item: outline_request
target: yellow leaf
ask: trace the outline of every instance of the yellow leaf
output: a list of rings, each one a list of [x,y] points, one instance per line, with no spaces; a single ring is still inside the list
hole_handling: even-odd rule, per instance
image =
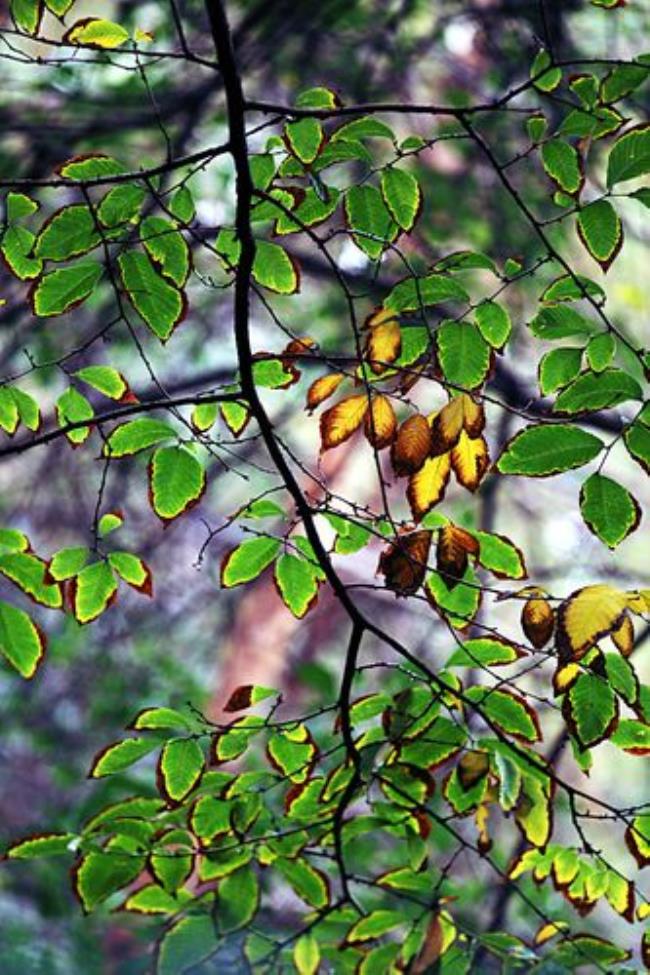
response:
[[[608,585],[599,584],[586,587],[576,591],[559,607],[558,614],[557,642],[562,658],[578,660],[603,637],[620,629],[626,613],[628,598],[626,594]]]
[[[634,921],[635,895],[635,889],[634,884],[619,874],[609,870],[607,874],[608,884],[605,894],[607,900],[613,910],[626,919],[631,923]]]
[[[650,612],[650,589],[643,589],[636,591],[629,591],[625,594],[628,598],[628,608],[637,614],[644,614]]]
[[[94,17],[89,17],[77,21],[66,33],[63,38],[64,42],[74,44],[103,49],[112,49],[121,46],[129,37],[128,31],[120,25],[108,20]]]
[[[482,853],[487,853],[490,849],[492,845],[488,830],[489,814],[489,806],[484,803],[478,806],[475,813],[475,819],[478,835],[477,847]]]
[[[489,455],[487,445],[483,437],[471,438],[464,429],[460,434],[458,442],[451,452],[451,463],[459,483],[470,491],[475,491],[479,485],[489,465]]]
[[[368,409],[368,397],[363,393],[345,398],[329,409],[321,416],[320,425],[322,449],[323,451],[337,446],[347,440],[361,424]]]
[[[558,922],[549,922],[542,925],[535,934],[534,941],[535,946],[540,946],[569,928],[568,923],[560,921]]]
[[[390,400],[386,396],[377,395],[372,398],[370,409],[365,416],[365,434],[370,444],[378,450],[390,445],[395,437],[397,426],[396,416]]]
[[[399,357],[401,350],[401,330],[398,321],[394,319],[372,327],[366,341],[366,355],[372,370],[376,375],[385,371],[387,367]]]
[[[479,543],[475,537],[460,527],[450,523],[442,528],[439,535],[437,550],[437,569],[441,573],[448,588],[452,588],[462,580],[467,567],[469,554],[477,555],[479,551]]]
[[[475,402],[468,394],[462,393],[452,399],[435,417],[432,424],[433,454],[439,454],[451,450],[457,443],[463,430],[472,439],[479,437],[483,430],[485,423],[485,419],[483,407]]]
[[[449,454],[444,454],[436,457],[427,459],[421,469],[410,477],[408,486],[407,495],[414,519],[418,521],[443,497],[450,474],[451,466]]]
[[[569,663],[557,669],[554,675],[553,680],[553,685],[556,696],[565,693],[574,684],[582,669],[577,663]]]
[[[397,476],[403,476],[415,473],[420,469],[428,457],[431,446],[431,428],[425,417],[420,414],[415,414],[404,421],[400,427],[391,451],[391,459],[394,471]]]
[[[626,615],[623,619],[618,629],[613,630],[610,635],[613,642],[622,655],[628,657],[634,648],[635,634],[632,619]]]
[[[637,909],[636,914],[638,920],[644,920],[650,916],[650,903],[645,902],[638,905]]]
[[[307,394],[306,409],[313,410],[333,394],[345,377],[343,373],[331,373],[320,377],[313,382],[309,388]]]
[[[134,41],[141,43],[150,43],[154,41],[154,36],[152,32],[146,31],[138,27],[137,26],[134,32]]]

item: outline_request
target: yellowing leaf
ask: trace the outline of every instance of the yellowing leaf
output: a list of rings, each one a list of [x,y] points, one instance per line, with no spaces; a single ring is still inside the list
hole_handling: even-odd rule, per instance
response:
[[[442,527],[438,540],[437,553],[437,569],[442,574],[448,588],[453,588],[463,577],[467,567],[469,554],[477,555],[479,551],[479,543],[475,537],[464,529],[450,523]]]
[[[306,408],[311,411],[317,407],[334,393],[342,381],[345,377],[343,373],[331,373],[320,377],[313,382],[309,388],[307,395]]]
[[[427,459],[421,469],[410,477],[407,493],[408,499],[414,519],[418,521],[442,499],[449,479],[451,468],[450,456],[449,453]]]
[[[450,401],[434,418],[432,424],[432,453],[439,454],[450,451],[458,442],[464,429],[470,438],[478,438],[484,429],[485,419],[483,407],[475,402],[467,393],[461,393]]]
[[[538,930],[535,936],[534,941],[535,946],[540,946],[568,929],[569,925],[565,922],[560,921],[558,922],[549,922],[542,925]]]
[[[366,355],[372,370],[376,374],[380,374],[399,357],[401,350],[401,331],[399,323],[395,318],[372,327],[369,332],[366,342]]]
[[[634,647],[635,635],[633,622],[630,617],[625,615],[619,627],[611,632],[610,637],[617,648],[624,657],[629,656]]]
[[[391,451],[391,460],[394,472],[398,477],[416,473],[422,466],[428,457],[431,446],[431,428],[425,417],[421,414],[415,414],[403,422],[399,429]]]
[[[555,619],[553,611],[547,600],[540,596],[533,596],[526,601],[521,614],[521,623],[523,631],[533,646],[537,649],[544,647],[551,637],[555,626]]]
[[[421,530],[397,537],[388,550],[384,551],[380,558],[378,569],[385,577],[385,586],[401,595],[413,594],[422,584],[426,571],[432,536],[432,532],[427,530]]]
[[[602,638],[620,629],[627,609],[628,598],[626,594],[608,585],[599,584],[585,587],[573,593],[559,608],[557,638],[558,647],[564,658],[578,660]]]
[[[321,416],[320,424],[322,451],[338,446],[344,442],[355,432],[362,422],[369,407],[367,394],[357,394],[341,400],[334,406],[329,409]]]
[[[489,455],[487,445],[483,437],[471,438],[464,429],[460,434],[458,442],[451,452],[451,463],[459,483],[470,491],[476,491],[489,465]]]
[[[391,444],[396,434],[397,424],[395,413],[390,400],[381,394],[372,398],[370,409],[365,416],[365,434],[369,442],[377,449],[382,449]]]
[[[89,17],[77,21],[66,33],[63,39],[66,43],[75,44],[104,49],[111,49],[121,46],[129,37],[128,32],[118,24],[101,18]]]

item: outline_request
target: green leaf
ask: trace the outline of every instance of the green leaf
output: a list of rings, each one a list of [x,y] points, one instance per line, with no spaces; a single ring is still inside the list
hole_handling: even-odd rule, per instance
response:
[[[345,124],[335,131],[332,136],[332,141],[343,140],[357,140],[367,138],[387,138],[394,142],[395,138],[393,131],[385,123],[374,117],[370,116],[366,116]]]
[[[610,408],[626,401],[643,399],[643,392],[637,380],[623,370],[613,368],[609,368],[597,373],[586,370],[558,395],[553,408],[555,413],[572,413],[587,412]]]
[[[560,68],[551,66],[551,57],[548,51],[542,49],[537,53],[530,70],[530,77],[536,80],[534,82],[535,87],[542,91],[547,92],[553,91],[560,83],[562,78],[562,72]]]
[[[34,398],[17,387],[11,387],[10,392],[17,408],[20,420],[27,428],[34,432],[39,429],[41,422],[41,417],[39,405]]]
[[[99,263],[86,262],[55,270],[43,276],[30,291],[30,298],[34,315],[42,317],[53,317],[64,313],[84,302],[94,290],[103,272],[103,267]]]
[[[224,588],[230,588],[250,581],[258,577],[274,560],[280,549],[280,541],[276,539],[260,537],[246,540],[226,555],[221,566],[221,583]]]
[[[114,228],[137,219],[146,196],[145,190],[134,184],[125,183],[114,187],[104,196],[97,211],[100,222],[108,228]]]
[[[620,220],[616,211],[610,202],[606,200],[599,200],[588,205],[579,211],[577,221],[578,233],[589,253],[600,265],[603,271],[607,271],[620,250],[623,242],[623,232]]]
[[[496,464],[499,473],[532,476],[548,476],[583,466],[599,454],[605,445],[600,439],[577,427],[569,424],[541,424],[528,426],[509,441]]]
[[[285,604],[297,619],[303,618],[316,601],[318,590],[318,583],[309,563],[293,554],[283,553],[275,563],[275,582]]]
[[[641,517],[641,510],[635,498],[623,487],[615,481],[595,472],[583,483],[580,494],[580,507],[583,518],[590,530],[612,549],[622,542],[628,535],[638,527]]]
[[[330,109],[338,107],[341,103],[336,93],[331,89],[321,86],[317,86],[300,92],[295,101],[296,107],[303,108]]]
[[[465,641],[452,655],[446,663],[445,667],[486,667],[503,665],[515,662],[522,654],[514,645],[500,638],[486,637],[480,637]]]
[[[158,742],[149,738],[127,738],[109,745],[103,749],[95,756],[88,777],[97,778],[120,773],[134,764],[158,747]]]
[[[608,157],[607,184],[609,188],[620,182],[636,178],[650,172],[650,125],[639,125],[620,136],[612,148]]]
[[[6,855],[8,859],[28,859],[69,854],[71,850],[71,844],[76,838],[75,834],[69,833],[43,833],[30,836],[11,845],[7,851]]]
[[[129,32],[120,25],[108,20],[92,17],[88,17],[77,21],[66,33],[63,38],[66,43],[75,44],[102,49],[114,49],[125,43],[129,38]]]
[[[605,667],[607,678],[613,688],[631,707],[638,702],[640,686],[637,676],[631,663],[618,652],[604,654]],[[650,735],[650,726],[645,725],[647,729]]]
[[[240,436],[248,424],[251,415],[248,407],[244,404],[236,402],[228,402],[220,405],[220,411],[224,421],[232,434],[236,437]]]
[[[17,552],[0,556],[0,573],[13,582],[36,602],[49,608],[57,609],[62,607],[62,598],[59,586],[50,584],[45,582],[47,564],[30,552]]]
[[[300,724],[296,727],[282,732],[277,732],[269,738],[267,749],[267,756],[273,767],[281,772],[283,776],[294,782],[303,782],[308,778],[311,768],[318,754],[317,749],[308,730],[304,725]]]
[[[184,714],[175,709],[167,707],[151,707],[144,709],[138,713],[130,726],[134,730],[174,730],[189,731],[193,726]]]
[[[35,239],[35,235],[25,227],[9,226],[2,236],[0,247],[4,259],[11,272],[21,280],[29,280],[39,277],[42,271],[43,264],[41,260],[32,256],[32,252]]]
[[[122,551],[115,551],[108,554],[108,560],[111,567],[120,578],[134,589],[147,595],[152,595],[152,583],[151,572],[144,561],[131,553]]]
[[[608,332],[604,332],[590,338],[585,351],[590,368],[595,372],[601,372],[610,364],[616,352],[616,340],[612,333]]]
[[[273,863],[273,868],[279,872],[290,885],[298,896],[309,905],[317,910],[321,910],[327,906],[330,900],[330,893],[328,880],[325,874],[311,866],[308,862],[301,858],[290,859],[279,857]]]
[[[398,230],[379,190],[374,186],[367,184],[359,186],[351,186],[345,194],[345,211],[348,228],[353,232],[353,242],[372,260],[376,260],[381,256],[387,244],[394,240]]]
[[[14,529],[0,528],[0,555],[10,554],[17,552],[26,552],[30,547],[29,540],[25,534]]]
[[[321,957],[319,945],[317,940],[311,932],[307,932],[299,937],[294,946],[293,953],[293,959],[298,975],[317,975],[319,968]]]
[[[86,253],[100,244],[101,238],[90,209],[87,205],[76,204],[64,207],[52,215],[43,226],[35,242],[34,252],[37,257],[44,260],[61,261]]]
[[[257,876],[252,867],[248,864],[232,872],[219,884],[216,914],[217,925],[222,935],[228,934],[245,926],[253,919],[259,906],[260,892]]]
[[[524,557],[520,549],[506,537],[502,535],[480,531],[472,531],[473,536],[479,541],[480,547],[477,559],[481,566],[488,570],[498,577],[506,578],[521,579],[526,577],[527,573]]]
[[[50,562],[47,570],[50,577],[58,582],[69,579],[76,575],[83,568],[87,561],[90,553],[88,548],[84,547],[71,547],[62,549],[55,553]]]
[[[562,711],[569,730],[583,748],[591,747],[608,737],[615,727],[618,719],[618,703],[614,692],[607,681],[592,673],[581,673],[564,698]]]
[[[452,626],[462,629],[468,626],[478,610],[481,599],[481,591],[477,584],[476,576],[472,569],[468,566],[462,582],[450,588],[439,573],[433,571],[428,577],[426,583],[426,592],[435,609],[442,615],[447,618]]]
[[[97,618],[109,607],[117,591],[118,584],[109,564],[104,561],[99,561],[85,567],[76,577],[74,591],[74,611],[76,619],[81,623],[87,623]]]
[[[57,171],[62,178],[84,182],[123,174],[125,170],[122,164],[113,158],[103,153],[92,153],[73,157],[58,167]]]
[[[256,386],[273,389],[286,388],[291,385],[296,381],[295,373],[286,369],[283,364],[279,359],[260,359],[253,362],[253,378]]]
[[[192,738],[177,738],[169,741],[163,746],[158,763],[158,778],[159,790],[166,800],[173,804],[179,804],[198,783],[204,771],[205,761],[202,749],[198,741]]]
[[[194,219],[196,212],[194,200],[191,192],[187,185],[182,185],[174,194],[169,204],[169,209],[172,215],[183,224],[189,224]]]
[[[408,172],[391,166],[383,171],[381,177],[381,192],[390,213],[397,224],[403,231],[410,232],[416,221],[422,205],[422,194],[417,180]]]
[[[129,456],[176,436],[175,431],[165,422],[146,417],[142,417],[122,424],[113,430],[104,445],[103,454],[111,458]]]
[[[567,142],[556,138],[545,142],[541,148],[542,163],[546,172],[561,190],[571,195],[577,194],[583,186],[584,178],[580,157],[576,149]]]
[[[530,323],[531,330],[535,336],[542,339],[551,340],[576,336],[591,335],[595,330],[594,324],[572,308],[565,305],[550,305],[543,308]]]
[[[539,362],[539,383],[541,394],[547,395],[566,386],[579,374],[582,360],[583,349],[575,347],[553,349],[545,354]]]
[[[123,283],[132,305],[153,333],[163,342],[168,340],[177,324],[181,321],[186,312],[186,300],[184,294],[158,273],[148,255],[141,251],[129,250],[119,256],[118,263]]]
[[[74,373],[76,377],[107,397],[118,401],[122,399],[128,390],[128,384],[122,375],[114,368],[107,366],[87,366]]]
[[[485,340],[495,349],[502,349],[509,337],[512,329],[512,324],[507,310],[499,303],[489,300],[485,300],[478,305],[475,311],[478,327]]]
[[[11,14],[17,28],[31,34],[37,34],[43,10],[42,0],[11,0]]]
[[[124,910],[148,915],[163,914],[177,914],[183,905],[178,899],[156,883],[152,883],[139,888],[135,893],[128,897],[123,906]]]
[[[479,712],[486,721],[493,723],[505,733],[514,737],[530,742],[540,741],[542,736],[536,713],[524,698],[520,697],[509,691],[505,691],[489,688],[476,686],[466,689],[466,695],[471,701],[476,704]]]
[[[0,651],[8,661],[24,678],[29,679],[33,677],[45,651],[45,637],[27,614],[22,610],[0,600]]]
[[[178,288],[182,288],[186,281],[190,270],[190,251],[184,238],[172,222],[163,218],[154,216],[148,216],[141,223],[140,236],[146,250],[151,258],[160,269],[163,275],[171,280]]]
[[[304,199],[293,210],[297,219],[293,220],[289,214],[274,208],[277,219],[274,231],[276,235],[282,235],[297,232],[302,229],[301,225],[312,226],[321,223],[332,215],[337,208],[340,196],[340,191],[334,187],[326,186],[327,199],[323,201],[311,187],[307,189]]]
[[[379,909],[372,912],[355,923],[348,932],[345,939],[346,943],[355,944],[378,938],[390,931],[404,924],[406,919],[401,911]]]
[[[466,390],[475,389],[484,382],[490,367],[490,348],[477,327],[470,323],[465,322],[445,321],[436,332],[438,359],[446,380],[455,387]]]
[[[198,405],[193,408],[191,416],[191,423],[194,430],[200,433],[205,433],[211,429],[216,421],[218,416],[218,405],[215,401],[211,403],[203,403]]]
[[[6,215],[8,223],[12,223],[30,215],[37,211],[39,207],[38,203],[25,194],[14,192],[9,192],[6,197]]]
[[[232,831],[231,814],[233,807],[232,801],[222,800],[209,795],[200,797],[193,806],[191,817],[191,827],[199,839],[207,843],[212,842],[216,836],[230,833]]]
[[[19,415],[17,405],[10,388],[4,386],[0,388],[0,426],[11,436],[15,433],[19,422]]]
[[[303,118],[296,121],[288,122],[284,128],[285,141],[291,151],[303,164],[310,164],[315,160],[324,142],[324,135],[321,123],[317,119],[309,118]]]
[[[300,290],[300,276],[297,262],[287,252],[282,246],[265,241],[257,241],[253,266],[253,276],[257,283],[274,292],[281,294],[292,294]]]
[[[144,857],[120,853],[116,848],[105,851],[91,852],[84,856],[74,870],[74,881],[76,892],[86,913],[90,911],[117,891],[129,885],[142,871],[145,861]]]
[[[181,446],[159,447],[152,456],[149,469],[150,494],[153,511],[164,521],[171,521],[196,504],[203,495],[206,485],[206,476],[204,467],[190,451]]]
[[[630,754],[646,756],[650,753],[650,726],[643,722],[632,719],[621,719],[616,729],[610,737],[612,744]],[[616,655],[619,660],[624,659]]]
[[[384,302],[384,307],[398,312],[405,311],[416,311],[423,307],[431,306],[451,301],[469,301],[469,295],[463,286],[454,279],[442,274],[430,274],[421,278],[408,277],[394,286]]]
[[[650,430],[643,422],[633,422],[624,433],[624,441],[627,449],[633,459],[636,460],[645,471],[650,475]]]
[[[92,419],[94,415],[94,411],[88,400],[73,387],[69,387],[58,399],[56,403],[56,409],[58,424],[62,427],[70,423],[75,423]],[[91,432],[89,426],[82,426],[67,432],[66,437],[74,447],[85,442]]]
[[[217,950],[218,944],[214,922],[211,916],[204,914],[188,915],[176,920],[172,926],[165,931],[157,947],[156,958],[156,975],[181,975],[209,957]]]

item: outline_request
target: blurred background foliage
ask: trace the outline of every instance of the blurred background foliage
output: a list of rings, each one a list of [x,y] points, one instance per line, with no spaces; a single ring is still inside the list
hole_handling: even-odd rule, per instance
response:
[[[299,626],[280,604],[269,580],[226,594],[218,590],[220,556],[240,538],[235,526],[221,532],[199,558],[210,528],[216,528],[255,490],[256,478],[220,472],[200,507],[164,531],[147,506],[144,469],[137,458],[115,469],[105,502],[128,513],[123,541],[145,557],[154,571],[155,598],[126,597],[94,626],[83,629],[66,617],[49,626],[50,657],[31,684],[0,668],[0,840],[44,827],[65,830],[105,802],[128,791],[128,775],[92,785],[84,779],[93,753],[118,733],[139,708],[156,703],[191,703],[216,717],[230,690],[244,679],[281,687],[294,710],[332,698],[339,665],[341,619],[330,596]],[[631,3],[622,16],[608,17],[579,0],[490,0],[431,2],[427,0],[288,0],[233,2],[229,3],[247,94],[287,103],[296,91],[318,84],[335,87],[346,103],[380,100],[461,104],[489,99],[525,78],[541,38],[551,41],[556,56],[636,56],[649,18],[647,3]],[[74,153],[101,149],[136,167],[164,159],[166,137],[175,155],[224,141],[222,96],[211,72],[166,61],[128,72],[99,57],[94,65],[4,33],[0,40],[0,177],[41,177]],[[73,973],[131,975],[145,970],[152,923],[105,912],[83,919],[57,860],[2,869],[0,873],[0,935],[3,972],[12,975]],[[465,495],[452,494],[445,510],[456,519],[506,533],[525,550],[531,579],[563,594],[588,581],[618,580],[622,586],[650,585],[646,528],[636,533],[611,557],[581,523],[576,507],[579,478],[570,475],[518,487],[515,495],[488,477],[470,511]],[[418,174],[425,196],[425,213],[409,246],[416,265],[461,247],[482,249],[498,260],[515,255],[529,265],[539,256],[538,244],[486,169],[449,124],[403,115],[396,124],[401,135],[448,136],[419,157]],[[76,454],[60,441],[55,454],[36,452],[1,463],[0,520],[26,532],[43,556],[65,545],[83,544],[91,529],[101,469],[89,450]],[[192,327],[181,327],[170,346],[151,348],[151,364],[171,393],[233,376],[230,302],[219,288],[198,284],[192,290]],[[50,323],[37,322],[29,313],[22,286],[1,276],[0,355],[3,376],[55,357],[62,348],[77,348],[112,316],[111,295],[100,291],[79,313]],[[275,305],[296,333],[314,335],[325,348],[341,347],[343,298],[306,240],[291,241],[304,269],[302,297]],[[630,204],[626,248],[608,276],[609,309],[621,329],[637,339],[648,318],[648,235]],[[224,161],[191,178],[201,224],[207,237],[232,214],[232,172]],[[537,396],[535,369],[540,349],[522,332],[500,368],[500,393],[521,407]],[[158,48],[177,45],[169,3],[103,2],[101,15],[153,32]],[[647,771],[632,758],[608,764],[609,745],[601,747],[591,786],[615,797],[624,774],[630,802],[647,793]],[[268,393],[304,457],[317,456],[317,423],[302,412],[305,382],[285,393]],[[443,636],[429,609],[409,605],[376,609],[407,629],[412,642],[435,661]],[[337,491],[374,503],[364,457],[346,448],[335,462]],[[528,145],[523,120],[508,114],[482,123],[505,160]],[[110,333],[111,364],[123,369],[133,389],[146,392],[151,383],[141,362],[134,361],[128,334]],[[551,217],[547,184],[537,160],[526,158],[512,170],[532,204]],[[544,267],[507,295],[515,322],[525,323],[549,276]],[[191,49],[212,57],[202,2],[180,0]],[[338,260],[371,299],[377,288],[362,254],[348,241],[339,245]],[[47,410],[62,388],[63,370],[55,365],[30,376],[29,387]],[[490,894],[489,879],[468,862],[465,895],[469,906]],[[348,579],[373,577],[377,554],[374,547],[345,562]],[[623,481],[647,505],[647,479],[620,456]],[[557,229],[578,270],[600,278],[583,249]],[[509,434],[508,413],[489,421],[494,447]],[[257,348],[277,340],[260,314],[254,322]],[[215,958],[202,971],[237,971],[233,959]],[[498,857],[506,863],[512,838],[497,839]],[[81,1],[74,14],[97,13],[97,3]],[[196,263],[203,276],[218,276],[202,255]],[[556,895],[540,887],[534,892],[541,905]],[[262,451],[252,439],[249,458],[262,463]],[[83,348],[67,365],[77,369],[85,363]],[[650,681],[650,667],[640,660],[640,677]],[[611,916],[594,913],[595,923],[611,924]],[[389,281],[398,271],[389,265],[380,272]],[[44,193],[43,207],[54,206],[54,194]],[[46,32],[55,37],[60,28],[53,20]],[[36,54],[58,63],[34,64]],[[3,5],[0,26],[10,25]]]

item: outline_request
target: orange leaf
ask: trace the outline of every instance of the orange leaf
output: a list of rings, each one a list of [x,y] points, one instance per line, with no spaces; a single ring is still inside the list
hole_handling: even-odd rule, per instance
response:
[[[408,486],[407,495],[414,519],[418,521],[436,504],[442,499],[450,475],[451,465],[449,454],[443,454],[439,456],[427,459],[421,469],[410,477]]]
[[[480,436],[485,424],[485,419],[483,407],[475,402],[469,395],[462,393],[450,401],[435,417],[432,424],[432,454],[440,454],[449,451],[458,443],[463,429],[469,437],[474,439]]]
[[[376,374],[380,374],[399,357],[401,350],[401,330],[398,321],[394,319],[372,327],[366,341],[366,355],[372,370]]]
[[[322,450],[326,450],[337,446],[347,440],[361,424],[368,409],[369,404],[367,394],[359,394],[345,398],[329,409],[321,416],[320,423]]]
[[[540,649],[548,642],[552,635],[555,624],[555,618],[551,606],[546,599],[539,597],[531,597],[526,602],[521,613],[521,623],[523,631],[530,642],[535,648]]]
[[[385,586],[401,595],[411,594],[417,591],[424,579],[426,571],[432,536],[432,532],[428,530],[420,530],[397,538],[386,551],[381,554],[378,569],[385,577]]]
[[[320,377],[313,382],[309,388],[307,395],[306,409],[312,410],[317,407],[334,393],[342,381],[345,377],[343,373],[331,373]]]
[[[470,491],[475,491],[479,485],[489,465],[489,454],[485,439],[481,436],[472,439],[464,429],[460,434],[458,442],[451,452],[451,463],[459,483]]]
[[[372,398],[370,410],[365,415],[365,434],[369,442],[378,450],[390,445],[396,435],[397,423],[395,414],[390,400],[381,394]]]
[[[463,529],[452,524],[447,524],[440,530],[437,548],[437,569],[443,575],[445,583],[449,589],[453,588],[462,580],[467,566],[469,554],[476,555],[479,551],[479,544],[476,538]]]
[[[429,454],[431,446],[431,428],[425,417],[420,414],[415,414],[404,421],[400,427],[391,452],[391,459],[394,471],[397,476],[403,476],[416,473],[423,465]]]

